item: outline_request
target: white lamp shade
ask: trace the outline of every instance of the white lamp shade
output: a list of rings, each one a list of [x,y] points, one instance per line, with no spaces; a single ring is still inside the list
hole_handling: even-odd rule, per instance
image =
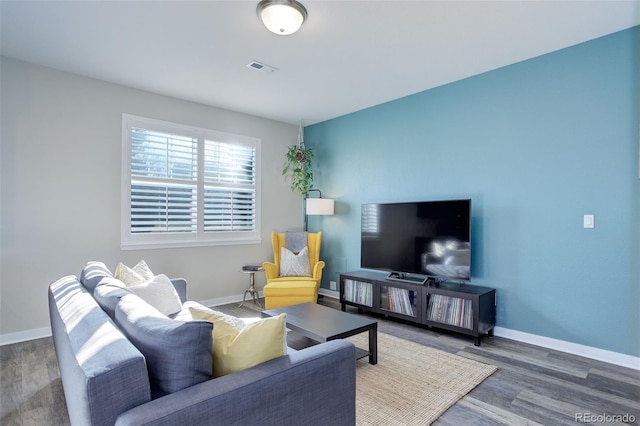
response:
[[[306,198],[306,215],[334,215],[334,199],[316,198]]]
[[[271,4],[263,8],[260,12],[260,17],[265,26],[272,32],[279,35],[289,35],[295,33],[301,26],[304,21],[305,17],[301,11],[288,4]]]

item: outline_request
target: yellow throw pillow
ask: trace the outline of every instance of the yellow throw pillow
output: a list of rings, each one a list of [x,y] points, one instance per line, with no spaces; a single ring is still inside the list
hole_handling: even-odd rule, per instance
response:
[[[240,371],[278,357],[285,354],[286,342],[286,333],[285,328],[286,314],[259,320],[250,324],[246,324],[241,320],[232,316],[206,308],[194,307],[189,306],[189,310],[193,319],[210,321],[214,324],[213,331],[213,377],[218,377]]]

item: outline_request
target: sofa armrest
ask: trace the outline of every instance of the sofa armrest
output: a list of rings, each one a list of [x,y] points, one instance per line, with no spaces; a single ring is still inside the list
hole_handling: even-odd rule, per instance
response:
[[[66,276],[50,284],[48,292],[50,319],[54,345],[70,419],[72,424],[83,425],[107,426],[113,424],[119,414],[151,400],[150,388],[146,363],[143,356],[125,337],[100,307],[83,285],[74,277]]]
[[[355,425],[355,397],[356,387],[355,348],[350,342],[343,340],[334,340],[283,356],[243,371],[204,382],[141,405],[121,414],[115,425],[174,425],[178,424],[201,425],[209,424],[246,425],[249,418],[265,426],[296,425],[308,424]]]
[[[185,279],[183,278],[172,278],[171,281],[175,288],[179,296],[182,303],[186,302],[187,300],[187,283]]]

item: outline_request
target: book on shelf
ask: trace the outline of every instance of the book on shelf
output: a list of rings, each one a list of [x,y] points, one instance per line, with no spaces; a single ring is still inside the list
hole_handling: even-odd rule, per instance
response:
[[[447,324],[469,329],[473,329],[473,309],[472,300],[436,294],[431,294],[428,305],[427,316],[428,320]]]
[[[366,306],[373,307],[373,287],[372,283],[356,281],[349,279],[345,279],[343,284],[344,284],[343,296],[345,300]]]
[[[387,310],[410,316],[416,316],[415,309],[415,291],[395,287],[387,286],[385,295],[387,299]]]

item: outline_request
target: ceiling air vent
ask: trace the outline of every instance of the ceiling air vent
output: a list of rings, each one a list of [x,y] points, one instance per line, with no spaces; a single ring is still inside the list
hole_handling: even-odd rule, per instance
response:
[[[252,60],[248,65],[247,63],[247,67],[260,71],[266,72],[270,72],[271,73],[277,71],[277,68],[258,62],[259,61]]]

